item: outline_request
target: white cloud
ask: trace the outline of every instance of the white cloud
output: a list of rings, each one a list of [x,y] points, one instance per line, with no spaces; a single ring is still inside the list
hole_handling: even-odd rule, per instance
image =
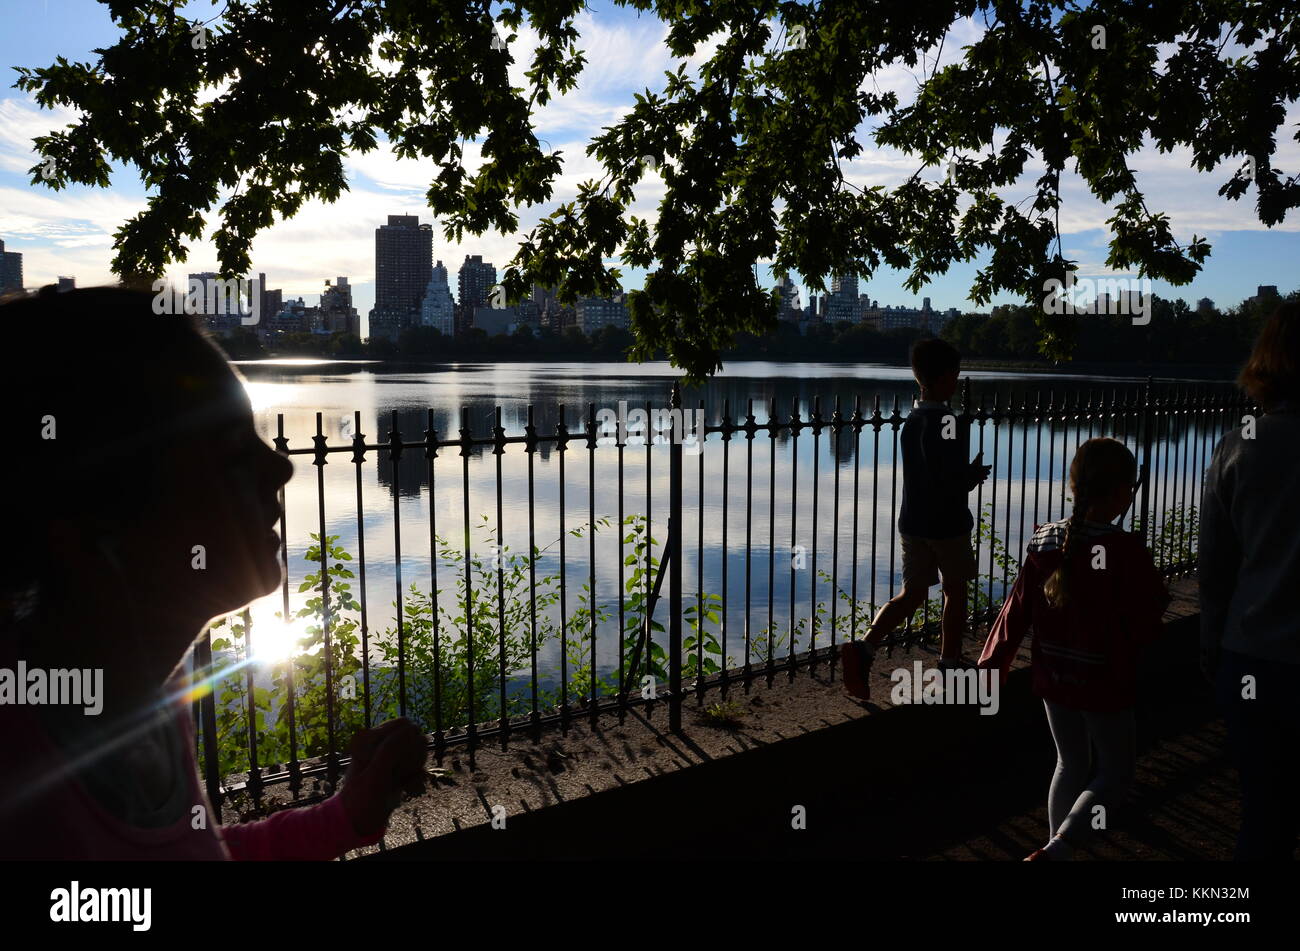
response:
[[[33,145],[34,138],[63,128],[77,119],[77,112],[61,106],[48,110],[40,109],[33,100],[11,97],[0,99],[0,168],[26,177],[28,170],[38,163],[39,157]]]

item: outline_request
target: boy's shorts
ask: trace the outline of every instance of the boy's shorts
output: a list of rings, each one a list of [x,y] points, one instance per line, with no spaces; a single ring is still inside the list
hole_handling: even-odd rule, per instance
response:
[[[938,584],[941,574],[944,582],[963,582],[977,577],[978,571],[975,555],[970,543],[970,533],[944,539],[933,539],[900,534],[902,553],[902,570],[904,587],[917,586],[928,588]]]

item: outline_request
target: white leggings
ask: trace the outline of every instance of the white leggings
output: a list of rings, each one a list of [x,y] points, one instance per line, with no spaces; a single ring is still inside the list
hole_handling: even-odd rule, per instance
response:
[[[1051,834],[1061,834],[1071,846],[1083,845],[1091,836],[1094,829],[1109,828],[1111,815],[1132,784],[1135,771],[1135,722],[1133,709],[1102,713],[1079,710],[1044,700],[1048,722],[1058,751],[1058,760],[1049,791],[1048,811]],[[1090,781],[1092,761],[1089,750],[1095,750],[1096,769]]]

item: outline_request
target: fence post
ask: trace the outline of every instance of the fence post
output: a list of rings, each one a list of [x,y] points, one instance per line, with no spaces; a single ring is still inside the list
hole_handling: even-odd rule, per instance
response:
[[[209,627],[195,642],[193,652],[193,663],[194,673],[191,679],[191,688],[195,690],[203,689],[199,701],[203,739],[204,774],[209,801],[219,820],[222,799],[221,792],[221,773],[218,756],[215,705],[215,694],[212,686],[216,680],[212,664],[211,645],[211,631]]]
[[[683,438],[685,428],[681,409],[682,403],[679,382],[674,382],[671,399],[669,527],[665,556],[669,561],[669,686],[670,690],[669,727],[671,732],[681,733],[682,683],[682,538]]]
[[[1151,404],[1153,378],[1148,376],[1144,385],[1142,419],[1142,438],[1140,474],[1141,484],[1140,515],[1144,545],[1151,530],[1149,522],[1150,508],[1150,464],[1152,441],[1153,414]]]

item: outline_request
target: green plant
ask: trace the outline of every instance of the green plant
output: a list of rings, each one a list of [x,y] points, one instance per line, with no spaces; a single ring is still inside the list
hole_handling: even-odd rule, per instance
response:
[[[558,542],[524,553],[499,544],[496,531],[483,515],[473,546],[437,538],[439,586],[433,590],[412,582],[402,600],[399,623],[371,633],[368,671],[360,655],[359,606],[352,592],[351,555],[327,535],[323,566],[318,535],[304,557],[312,568],[298,589],[311,595],[293,617],[306,624],[291,659],[274,665],[267,686],[250,685],[245,621],[240,613],[212,625],[219,764],[223,776],[247,768],[250,714],[257,734],[259,763],[284,762],[291,756],[287,706],[292,696],[298,757],[327,754],[332,712],[335,750],[344,750],[357,729],[400,713],[398,658],[405,670],[405,713],[427,732],[531,712],[534,692],[525,681],[511,682],[546,645],[561,641],[566,669],[561,684],[536,684],[538,711],[620,693],[619,669],[598,670],[592,655],[592,632],[617,623],[617,607],[593,597],[589,582],[569,589],[572,603],[566,617],[559,620],[560,574],[538,571],[541,560]],[[624,555],[622,664],[628,692],[637,693],[648,676],[661,685],[669,679],[665,621],[645,616],[662,556],[644,515],[633,514],[618,524]],[[747,659],[760,667],[811,641],[810,630],[815,624],[819,646],[864,634],[878,605],[868,599],[856,599],[821,569],[819,579],[831,587],[830,597],[818,601],[811,616],[799,618],[792,628],[772,622],[751,634]],[[721,651],[722,597],[702,590],[683,605],[682,674],[689,681],[743,665],[745,657]],[[1000,568],[1012,578],[1020,568],[992,527],[992,505],[985,505],[974,533],[996,568],[971,582],[970,609],[975,614],[991,608],[989,590]],[[574,539],[615,526],[609,517],[567,531]],[[1161,537],[1184,538],[1183,522],[1166,519]],[[721,722],[736,711],[716,703],[705,715]],[[916,632],[922,637],[937,636],[937,623]],[[743,649],[743,638],[734,637],[728,646]],[[905,633],[892,637],[889,644],[916,636]],[[929,602],[937,619],[941,600]],[[841,605],[831,622],[831,602]],[[363,683],[368,672],[369,708]],[[655,611],[663,619],[666,603]]]
[[[1199,522],[1197,506],[1193,503],[1183,506],[1175,506],[1165,510],[1161,519],[1157,523],[1153,517],[1150,522],[1155,526],[1154,537],[1147,537],[1155,563],[1161,567],[1186,566],[1196,563],[1199,537]],[[1133,519],[1131,531],[1147,535],[1141,515],[1136,515]]]
[[[403,603],[401,626],[378,632],[373,641],[379,659],[395,669],[400,654],[406,668],[407,714],[429,730],[464,725],[472,718],[477,721],[522,712],[522,699],[508,696],[503,712],[499,687],[503,664],[507,677],[530,658],[534,637],[539,648],[556,635],[556,626],[546,612],[559,598],[556,575],[543,574],[533,587],[529,572],[546,549],[523,555],[504,545],[497,551],[497,536],[483,515],[481,524],[487,544],[474,549],[494,551],[494,559],[471,552],[466,574],[466,551],[438,536],[439,566],[453,580],[450,589],[425,590],[413,583]],[[375,712],[378,718],[396,715],[399,708],[393,698]],[[528,597],[530,589],[536,599],[536,632]],[[500,579],[501,611],[498,618],[498,574]]]
[[[338,536],[325,537],[325,565],[321,567],[320,537],[314,533],[304,560],[318,568],[305,576],[298,590],[313,592],[294,617],[309,620],[290,660],[274,666],[269,687],[250,686],[248,675],[234,677],[232,670],[245,670],[251,663],[247,645],[247,628],[243,614],[231,615],[211,625],[214,682],[220,685],[216,692],[218,762],[223,776],[248,767],[248,717],[254,718],[260,764],[288,761],[291,750],[289,716],[283,715],[291,698],[293,705],[293,736],[300,759],[328,754],[332,711],[335,749],[345,749],[353,734],[364,725],[364,709],[348,702],[348,695],[355,694],[362,664],[356,653],[360,643],[357,619],[344,613],[361,609],[350,592],[353,573],[345,564],[353,557],[336,543]],[[331,681],[334,688],[333,704],[326,686]]]
[[[480,541],[467,556],[464,548],[437,537],[441,577],[453,579],[433,592],[411,583],[401,606],[401,621],[370,634],[369,706],[363,684],[357,603],[351,592],[351,555],[327,535],[325,567],[321,568],[318,535],[305,557],[315,567],[298,588],[313,594],[294,616],[309,622],[291,660],[275,665],[269,687],[249,685],[246,628],[243,614],[231,615],[211,625],[219,765],[223,776],[248,767],[248,717],[256,723],[259,763],[288,760],[290,754],[287,706],[292,696],[298,757],[327,754],[332,711],[335,750],[345,749],[353,734],[367,722],[380,722],[402,712],[397,663],[405,670],[405,713],[428,732],[531,711],[531,692],[509,691],[509,679],[550,642],[562,641],[568,674],[557,687],[537,686],[539,710],[619,692],[618,670],[601,675],[592,662],[590,632],[613,619],[613,610],[593,598],[588,581],[574,590],[576,604],[561,624],[551,610],[560,602],[560,576],[551,572],[534,576],[539,559],[558,542],[525,555],[497,544],[496,532],[482,516]],[[624,637],[625,664],[661,683],[668,681],[667,652],[653,637],[666,631],[662,621],[649,622],[650,637],[634,652],[644,633],[650,592],[660,561],[644,515],[624,518],[625,562],[632,570],[625,582]],[[611,526],[609,517],[567,531],[575,539]],[[705,669],[717,670],[721,659],[710,645],[705,652]],[[324,645],[329,633],[329,684]]]
[[[744,716],[748,713],[746,705],[734,699],[715,702],[706,706],[702,712],[702,718],[706,724],[711,726],[734,729],[742,725]]]

